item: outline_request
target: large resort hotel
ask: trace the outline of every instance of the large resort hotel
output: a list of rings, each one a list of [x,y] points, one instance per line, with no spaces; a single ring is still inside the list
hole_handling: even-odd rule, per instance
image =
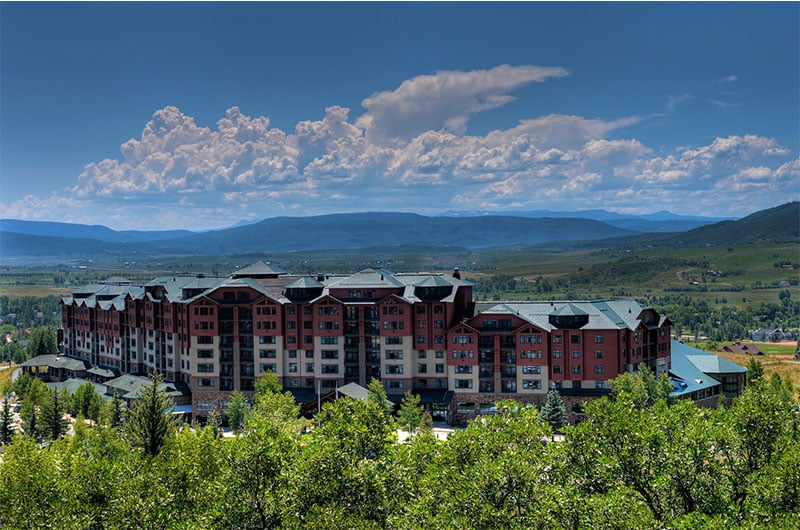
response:
[[[292,276],[260,261],[227,277],[169,275],[138,286],[119,278],[77,289],[62,301],[63,355],[85,362],[87,370],[113,375],[147,375],[157,369],[167,381],[191,396],[191,417],[202,420],[213,408],[222,409],[232,391],[254,392],[256,379],[266,372],[276,373],[284,389],[292,392],[300,403],[313,403],[321,396],[352,383],[365,386],[374,378],[380,380],[390,398],[396,400],[409,390],[419,395],[436,420],[461,421],[507,397],[528,403],[544,401],[547,390],[558,389],[563,396],[577,400],[608,394],[610,380],[645,363],[657,374],[671,369],[670,319],[632,300],[569,302],[565,301],[488,303],[473,300],[473,285],[455,270],[452,274],[410,273],[397,274],[371,268],[349,275]]]

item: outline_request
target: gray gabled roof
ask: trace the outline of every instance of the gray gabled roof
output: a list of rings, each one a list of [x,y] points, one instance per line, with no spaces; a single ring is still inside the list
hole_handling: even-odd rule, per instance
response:
[[[60,356],[48,354],[34,357],[22,363],[21,366],[26,367],[38,367],[45,366],[56,369],[65,369],[75,371],[87,370],[87,364],[85,361],[66,356]]]
[[[306,277],[302,277],[286,286],[287,289],[292,288],[324,288],[323,284],[311,277],[307,276]]]
[[[356,288],[373,287],[377,288],[384,287],[403,287],[405,284],[397,279],[393,274],[385,270],[368,268],[339,280],[328,285],[328,287],[335,288]]]
[[[432,275],[415,284],[416,287],[451,287],[455,284],[442,275]]]
[[[556,309],[549,315],[558,316],[587,316],[590,314],[588,312],[580,308],[576,305],[570,302],[562,306],[556,306]]]
[[[696,366],[705,373],[712,374],[737,373],[746,373],[747,369],[716,355],[701,352],[694,355],[688,355],[687,358]]]
[[[102,398],[107,399],[104,386],[96,383],[94,383],[82,378],[70,378],[62,382],[49,382],[45,384],[49,390],[55,390],[59,392],[66,389],[69,394],[73,395],[80,387],[88,382],[90,382],[92,385],[96,394]]]
[[[273,266],[270,264],[260,261],[234,272],[230,277],[251,277],[274,276],[285,274],[286,271]]]

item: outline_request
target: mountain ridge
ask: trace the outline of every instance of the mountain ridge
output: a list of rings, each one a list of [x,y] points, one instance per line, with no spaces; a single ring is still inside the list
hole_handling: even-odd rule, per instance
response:
[[[651,242],[659,246],[679,247],[778,239],[800,242],[800,203],[794,202],[757,212],[738,220],[725,220],[673,234],[641,230],[642,222],[635,218],[627,220],[641,229],[627,228],[592,219],[487,215],[467,217],[427,216],[412,213],[386,212],[345,213],[306,217],[276,217],[224,229],[202,232],[179,230],[158,232],[116,231],[101,225],[72,225],[68,223],[37,222],[0,219],[0,257],[38,256],[183,255],[201,255],[247,253],[266,253],[324,250],[350,250],[378,247],[388,248],[422,244],[431,247],[457,246],[474,249],[509,246],[531,247],[572,242],[593,246],[631,242]],[[97,237],[65,237],[74,228],[74,233],[95,235]],[[35,233],[16,232],[8,228],[21,228]]]

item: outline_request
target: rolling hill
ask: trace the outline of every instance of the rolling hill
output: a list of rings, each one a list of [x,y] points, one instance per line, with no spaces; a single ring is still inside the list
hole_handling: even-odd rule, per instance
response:
[[[460,247],[472,249],[499,247],[530,247],[549,245],[556,247],[574,242],[585,248],[625,244],[676,247],[727,245],[760,241],[800,241],[800,203],[794,202],[755,213],[737,221],[723,221],[676,234],[652,233],[615,226],[599,220],[580,218],[522,217],[504,215],[448,216],[428,217],[416,214],[379,212],[301,217],[279,217],[221,230],[197,233],[185,231],[154,232],[114,231],[107,227],[8,220],[0,220],[0,258],[58,256],[91,258],[105,256],[219,255],[330,250],[348,250],[380,247],[388,249],[422,245],[429,247]],[[680,222],[679,216],[661,214],[661,223]],[[636,219],[624,219],[635,225]]]

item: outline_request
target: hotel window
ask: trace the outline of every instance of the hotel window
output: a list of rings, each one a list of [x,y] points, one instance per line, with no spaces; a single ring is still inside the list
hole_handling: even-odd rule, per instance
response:
[[[391,375],[396,375],[403,374],[403,365],[386,365],[385,369],[385,373]]]
[[[404,383],[405,382],[401,381],[390,380],[385,382],[385,388],[388,389],[403,389],[404,387]]]
[[[572,350],[571,353],[571,358],[576,359],[580,359],[581,357],[581,351],[579,350]]]
[[[606,387],[606,382],[604,381],[595,381],[595,388],[600,389],[605,389]]]
[[[581,367],[577,365],[576,366],[572,366],[571,372],[573,373],[571,374],[580,374],[581,372]]]
[[[214,370],[214,364],[212,363],[199,363],[197,366],[197,372],[202,373],[212,373]]]
[[[289,363],[288,366],[288,372],[291,373],[297,373],[298,369],[298,363]]]
[[[420,373],[427,373],[427,364],[423,363],[418,363],[418,368],[417,372]]]
[[[541,389],[541,381],[537,379],[531,380],[527,379],[523,379],[523,389]]]
[[[604,354],[603,350],[596,350],[595,353],[595,358],[598,359],[603,359],[604,355]]]
[[[313,373],[314,371],[314,363],[306,363],[306,372],[309,373]]]
[[[596,344],[600,344],[604,342],[604,337],[601,335],[597,335],[594,337],[594,341]]]
[[[277,373],[277,369],[275,364],[260,364],[260,373],[270,372],[275,373]]]
[[[454,373],[459,374],[472,374],[473,372],[473,367],[471,366],[455,366],[454,369]]]
[[[288,357],[291,358],[296,358],[297,356],[297,350],[288,350]]]
[[[455,388],[458,389],[472,389],[473,387],[473,381],[470,379],[456,379],[455,382]]]
[[[334,359],[338,359],[338,350],[322,350],[321,353],[321,358],[324,359],[332,360]]]
[[[276,350],[271,350],[273,349],[267,350],[263,349],[259,350],[259,358],[276,358]]]
[[[560,365],[554,365],[553,368],[553,373],[556,374],[561,374],[562,372],[562,366]]]
[[[314,356],[314,350],[305,350],[305,358],[313,358]]]
[[[418,350],[418,358],[422,359],[427,357],[427,353],[426,350]]]
[[[553,353],[553,358],[557,359],[561,359],[562,357],[562,350],[554,350]]]
[[[602,365],[596,365],[595,368],[595,374],[604,374],[604,366]]]
[[[435,372],[438,373],[444,373],[445,371],[444,367],[445,365],[441,363],[437,363],[436,365],[435,363]]]
[[[562,337],[560,336],[553,336],[553,344],[561,344],[562,342]]]
[[[523,374],[541,374],[541,367],[539,366],[523,366],[522,370]]]
[[[580,336],[578,335],[572,335],[571,338],[571,343],[576,344],[580,344]]]

